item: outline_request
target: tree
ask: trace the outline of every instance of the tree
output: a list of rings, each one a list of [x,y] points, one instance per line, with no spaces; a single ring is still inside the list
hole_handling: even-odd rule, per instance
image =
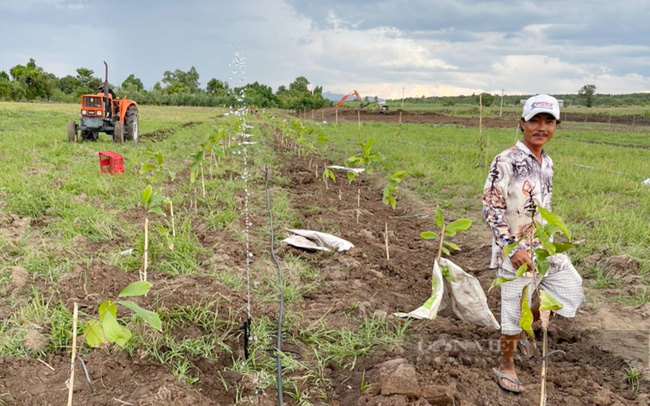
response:
[[[592,107],[593,102],[593,98],[596,90],[596,86],[592,84],[587,84],[582,87],[578,92],[579,97],[583,99],[587,107]]]
[[[488,107],[492,105],[494,101],[495,97],[493,95],[483,92],[485,93],[481,93],[480,97],[482,101],[482,105],[485,107]],[[478,104],[479,98],[479,96],[476,96],[476,100]]]
[[[144,89],[144,85],[140,79],[135,77],[134,74],[130,74],[123,82],[121,85],[121,87],[127,90],[130,90],[141,91]]]
[[[213,77],[206,85],[206,91],[208,94],[220,97],[221,96],[226,96],[229,90],[229,86],[227,82],[223,82]]]
[[[94,72],[93,70],[81,67],[76,70],[77,74],[76,78],[78,82],[78,86],[75,92],[77,95],[94,93],[98,92],[100,87],[102,83],[101,79],[93,76]]]
[[[10,73],[16,83],[17,82],[23,89],[23,96],[29,100],[33,100],[39,98],[45,98],[49,99],[55,87],[55,84],[52,75],[45,73],[42,67],[37,66],[34,60],[30,58],[29,62],[25,66],[21,65],[17,65],[10,69]]]
[[[62,92],[69,95],[73,94],[75,90],[79,85],[79,81],[74,77],[70,75],[65,76],[65,77],[58,79],[57,84],[57,88]]]
[[[174,72],[166,71],[164,72],[162,82],[168,86],[163,89],[169,93],[178,93],[182,92],[193,93],[197,93],[199,89],[199,75],[194,66],[192,66],[189,71],[185,72],[177,68]]]

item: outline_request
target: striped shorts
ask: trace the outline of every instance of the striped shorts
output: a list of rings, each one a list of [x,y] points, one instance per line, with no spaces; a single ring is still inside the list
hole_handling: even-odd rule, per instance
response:
[[[563,308],[556,313],[565,317],[574,317],[579,306],[584,300],[584,294],[582,284],[582,279],[566,254],[559,254],[549,258],[551,265],[546,275],[538,285],[540,289],[548,292],[563,304]],[[530,304],[534,281],[532,277],[523,276],[512,281],[501,284],[501,333],[505,335],[515,335],[521,333],[522,329],[519,324],[521,316],[521,297],[523,289],[526,285],[530,285],[528,292],[528,300]],[[500,268],[497,272],[497,277],[515,277],[511,271]]]

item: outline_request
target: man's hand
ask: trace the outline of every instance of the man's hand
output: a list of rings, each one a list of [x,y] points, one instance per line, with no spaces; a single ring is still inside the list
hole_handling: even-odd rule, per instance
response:
[[[535,267],[533,262],[528,253],[525,249],[520,249],[510,258],[513,265],[516,271],[522,264],[526,263],[528,266],[527,271],[532,271]]]

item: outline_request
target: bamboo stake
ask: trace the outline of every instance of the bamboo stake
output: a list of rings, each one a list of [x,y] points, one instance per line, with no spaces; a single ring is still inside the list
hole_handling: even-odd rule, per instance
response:
[[[548,326],[550,318],[550,311],[540,311],[540,318],[542,326],[543,334],[542,362],[541,380],[540,399],[540,406],[545,406],[547,398],[546,391],[547,360],[548,343],[547,336]]]
[[[338,108],[336,108],[335,111],[335,127],[338,127]]]
[[[358,187],[357,200],[357,207],[356,220],[357,224],[359,223],[360,207],[360,183]]]
[[[175,228],[175,222],[174,217],[173,204],[170,198],[169,202],[171,219],[172,232],[172,236],[175,238],[176,237]],[[169,249],[173,250],[174,246],[174,245],[173,241]]]
[[[72,347],[71,364],[68,393],[68,397],[67,406],[72,406],[74,386],[74,382],[76,358],[77,334],[78,312],[78,306],[77,302],[74,302],[73,315]]]
[[[389,248],[388,241],[388,225],[386,221],[385,226],[385,242],[386,254],[387,260],[390,260]]]
[[[204,175],[203,166],[201,162],[200,165],[201,174],[202,186],[202,196],[205,201],[206,198],[206,192],[204,179]]]
[[[482,99],[482,94],[480,94],[479,97],[479,140],[480,144],[479,147],[481,151],[483,148],[483,144],[482,123],[482,116],[483,112]]]
[[[141,280],[146,282],[147,278],[148,258],[148,219],[149,218],[145,217],[144,228],[145,237],[144,238],[143,263],[143,267],[141,275]]]
[[[360,114],[360,110],[361,109],[357,110],[358,114],[358,132],[360,136],[361,130],[361,125]]]
[[[342,200],[342,185],[343,181],[341,180],[339,183],[338,198],[341,202]]]

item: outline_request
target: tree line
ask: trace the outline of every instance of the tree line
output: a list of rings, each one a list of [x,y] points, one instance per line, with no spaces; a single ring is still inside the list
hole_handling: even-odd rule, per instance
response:
[[[129,75],[119,86],[109,85],[118,96],[127,96],[140,104],[198,106],[242,106],[272,107],[288,109],[312,109],[330,105],[332,102],[322,97],[322,86],[316,86],[313,90],[309,90],[310,81],[301,75],[287,86],[280,86],[276,92],[269,86],[256,82],[233,88],[226,82],[213,78],[208,81],[205,88],[201,88],[197,70],[192,66],[187,72],[177,69],[173,71],[165,71],[161,80],[155,84],[151,90],[146,90],[141,80],[133,74]],[[9,101],[23,101],[44,100],[58,102],[78,102],[81,95],[97,93],[103,80],[95,75],[93,70],[81,67],[76,70],[76,75],[70,75],[60,78],[38,66],[33,58],[25,65],[16,65],[7,72],[0,70],[0,100]]]
[[[596,86],[592,84],[587,84],[580,88],[576,94],[554,94],[553,96],[560,100],[563,100],[565,106],[608,107],[639,106],[646,106],[650,105],[650,93],[613,94],[600,94],[596,93]],[[444,106],[464,105],[477,105],[479,102],[479,95],[473,94],[472,95],[431,97],[405,98],[404,101],[410,103],[435,104],[440,104]],[[499,106],[501,103],[501,94],[492,94],[484,92],[480,94],[480,98],[483,106]],[[519,106],[521,100],[524,100],[533,95],[503,95],[503,102],[504,106]],[[397,100],[389,100],[393,103],[400,103],[401,99]]]

